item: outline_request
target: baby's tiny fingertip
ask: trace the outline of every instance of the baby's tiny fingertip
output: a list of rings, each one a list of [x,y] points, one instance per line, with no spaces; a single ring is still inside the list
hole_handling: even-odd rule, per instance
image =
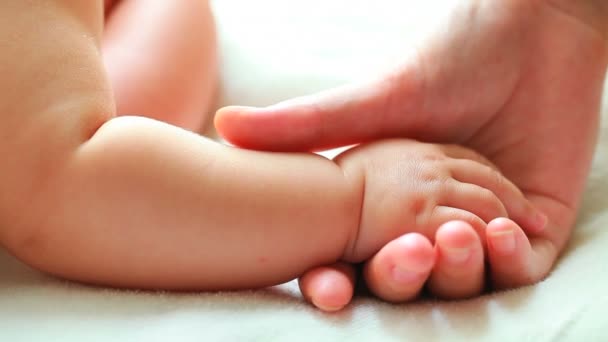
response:
[[[542,231],[546,228],[548,221],[548,216],[545,214],[539,211],[537,211],[534,218],[534,232],[538,233]]]

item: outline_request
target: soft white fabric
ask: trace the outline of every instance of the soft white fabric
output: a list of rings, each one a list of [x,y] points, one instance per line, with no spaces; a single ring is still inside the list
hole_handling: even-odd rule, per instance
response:
[[[550,277],[538,285],[462,302],[427,302],[404,305],[391,305],[369,298],[358,298],[349,308],[338,314],[322,314],[303,302],[294,282],[272,289],[234,293],[200,293],[184,294],[131,292],[89,287],[47,277],[28,268],[0,251],[0,341],[141,341],[332,340],[467,341],[545,341],[564,340],[591,341],[608,340],[608,333],[603,328],[608,321],[608,274],[604,273],[608,252],[608,200],[604,197],[608,190],[608,126],[603,122],[600,142],[577,228],[568,249]],[[221,38],[222,70],[222,104],[243,104],[262,105],[336,85],[370,75],[398,61],[431,26],[441,23],[442,17],[432,12],[431,7],[444,8],[456,1],[427,1],[371,0],[257,0],[216,0],[214,4]],[[604,108],[604,117],[608,116],[608,108]]]

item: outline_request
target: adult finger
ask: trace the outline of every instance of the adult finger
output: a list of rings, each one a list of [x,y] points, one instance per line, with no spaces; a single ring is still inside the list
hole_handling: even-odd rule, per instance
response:
[[[321,310],[329,312],[339,311],[350,303],[353,296],[356,278],[356,274],[353,266],[347,263],[339,262],[332,265],[317,267],[306,272],[300,277],[298,281],[300,289],[305,299]]]
[[[390,242],[386,245],[364,265],[364,278],[369,289],[377,296],[382,299],[393,302],[402,302],[415,299],[423,287],[434,264],[435,254],[429,240],[417,233],[408,233]]]
[[[428,282],[428,289],[433,295],[447,299],[461,299],[480,294],[484,288],[484,251],[480,238],[472,226],[462,221],[452,221],[442,225],[437,231],[435,239],[435,246],[437,259]]]
[[[358,143],[380,137],[403,136],[415,136],[421,131],[420,127],[424,116],[419,109],[423,101],[421,68],[412,63],[394,72],[370,81],[349,85],[286,101],[264,108],[240,107],[235,106],[222,108],[216,113],[215,122],[218,133],[235,145],[247,148],[274,151],[304,151],[319,150]]]
[[[488,255],[493,285],[496,289],[512,288],[532,284],[543,279],[551,269],[558,255],[558,248],[548,239],[540,237],[529,239],[521,228],[514,221],[504,218],[499,218],[488,223],[486,235],[488,248]]]

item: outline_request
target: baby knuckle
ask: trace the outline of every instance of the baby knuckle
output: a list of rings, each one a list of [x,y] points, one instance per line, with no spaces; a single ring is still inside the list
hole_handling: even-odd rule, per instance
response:
[[[418,174],[420,180],[426,183],[436,184],[441,182],[441,176],[437,170],[429,169],[430,168],[425,168],[421,170],[420,169],[419,176]]]
[[[444,165],[440,163],[425,163],[419,168],[418,172],[418,176],[419,180],[433,185],[437,188],[444,186],[446,182],[450,178],[451,174],[449,169]]]
[[[424,158],[429,161],[435,161],[433,162],[439,161],[443,161],[447,159],[446,153],[443,150],[441,146],[435,145],[430,145],[428,149],[428,153],[424,154]]]
[[[485,156],[478,152],[472,149],[468,149],[464,148],[462,149],[468,152],[468,157],[472,160],[478,163],[488,167],[493,168],[493,165]]]
[[[409,209],[410,215],[413,219],[414,227],[424,227],[429,220],[432,212],[431,208],[433,208],[434,204],[429,196],[420,195],[413,198],[409,201]]]
[[[485,188],[481,188],[479,191],[479,195],[483,202],[486,206],[490,206],[497,207],[501,206],[501,203],[499,199],[493,191],[489,189]]]
[[[507,211],[506,211],[505,207],[498,197],[491,191],[486,189],[484,191],[482,208],[479,209],[486,209],[479,212],[484,212],[494,217],[502,217],[507,215]]]
[[[488,166],[484,166],[487,168],[487,171],[491,178],[490,181],[492,185],[495,189],[499,191],[503,191],[507,186],[505,177],[498,171]]]
[[[477,226],[483,224],[483,220],[476,215],[470,212],[465,212],[460,215],[462,215],[460,219],[474,226]]]
[[[481,218],[473,214],[469,213],[464,221],[471,225],[478,232],[483,230],[486,224]]]

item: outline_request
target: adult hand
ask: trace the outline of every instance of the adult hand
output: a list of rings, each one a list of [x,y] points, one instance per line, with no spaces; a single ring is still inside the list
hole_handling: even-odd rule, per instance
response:
[[[454,247],[480,251],[482,242],[474,237],[466,224],[451,223],[439,230],[435,238],[435,254],[427,253],[430,247],[419,241],[414,244],[415,236],[405,236],[386,245],[365,267],[366,280],[376,294],[388,300],[399,301],[413,299],[426,282],[437,296],[450,298],[474,295],[483,290],[483,272],[489,272],[492,285],[499,289],[531,284],[540,280],[548,274],[571,233],[593,152],[597,132],[599,107],[608,51],[606,40],[608,32],[608,3],[602,0],[587,1],[547,0],[465,0],[452,14],[446,30],[439,31],[392,72],[367,83],[347,86],[277,104],[266,108],[227,107],[219,111],[216,118],[217,129],[226,139],[242,147],[267,150],[317,150],[388,137],[409,137],[426,141],[458,143],[473,148],[494,163],[550,219],[544,231],[526,234],[512,221],[500,219],[488,223],[486,238],[489,270],[484,269],[483,258],[473,257],[461,262],[442,252]],[[353,284],[352,268],[342,265],[312,270],[301,278],[302,292],[318,306],[330,310],[340,308],[351,299]],[[411,271],[408,277],[395,278],[382,260],[394,258],[401,255],[401,264]]]

